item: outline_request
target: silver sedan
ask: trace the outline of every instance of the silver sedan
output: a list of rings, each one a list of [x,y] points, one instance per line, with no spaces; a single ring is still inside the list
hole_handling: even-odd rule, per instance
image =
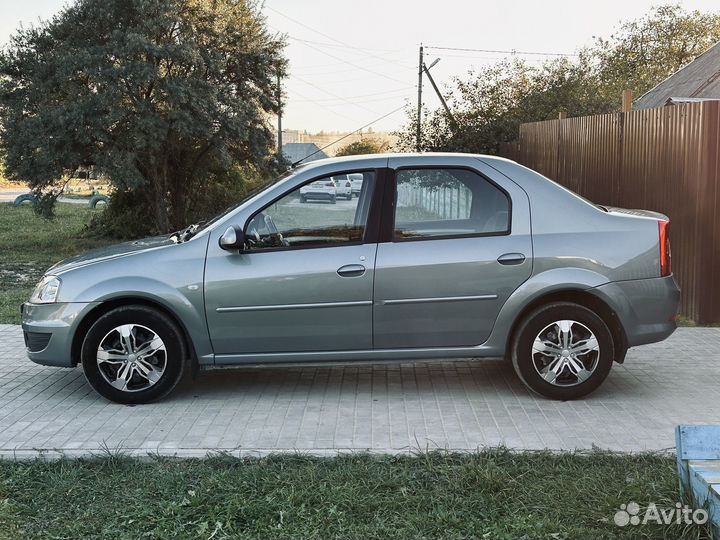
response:
[[[49,269],[23,310],[23,326],[29,358],[40,364],[69,367],[81,364],[89,383],[103,396],[121,403],[142,403],[168,395],[185,373],[237,365],[285,365],[498,357],[508,357],[522,381],[535,392],[557,400],[585,397],[602,383],[614,362],[623,362],[628,348],[662,340],[674,331],[679,292],[671,272],[667,217],[653,212],[603,207],[592,203],[525,167],[497,157],[455,154],[361,156],[317,161],[296,168],[274,183],[203,226],[194,225],[170,235],[126,243],[63,261]],[[329,184],[339,176],[361,180],[358,197],[331,204],[303,204],[310,185]]]

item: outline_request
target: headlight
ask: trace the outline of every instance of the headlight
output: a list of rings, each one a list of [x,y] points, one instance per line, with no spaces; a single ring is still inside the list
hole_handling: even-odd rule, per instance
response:
[[[54,303],[58,294],[61,282],[56,276],[49,275],[43,277],[34,290],[30,299],[30,303],[35,304],[39,304]]]

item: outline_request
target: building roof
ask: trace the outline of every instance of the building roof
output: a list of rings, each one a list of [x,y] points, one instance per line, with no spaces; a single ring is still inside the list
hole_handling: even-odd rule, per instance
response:
[[[282,145],[283,154],[292,164],[302,160],[308,162],[326,158],[328,157],[315,143],[287,143]]]
[[[677,103],[692,97],[699,100],[712,99],[720,99],[720,41],[692,61],[673,74],[642,96],[634,103],[633,108],[638,109],[646,109],[665,106],[670,99]]]

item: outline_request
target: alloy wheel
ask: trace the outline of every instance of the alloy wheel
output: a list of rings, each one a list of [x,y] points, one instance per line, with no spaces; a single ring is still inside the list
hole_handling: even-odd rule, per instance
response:
[[[149,328],[138,324],[124,324],[114,328],[103,337],[98,347],[96,356],[98,368],[102,376],[112,387],[125,392],[136,392],[148,389],[156,384],[162,377],[167,366],[167,353],[165,344],[158,334]]]
[[[556,386],[568,387],[577,385],[587,380],[597,368],[600,357],[600,348],[597,338],[588,327],[574,320],[560,320],[547,325],[535,338],[531,352],[533,365],[538,374],[547,382]]]

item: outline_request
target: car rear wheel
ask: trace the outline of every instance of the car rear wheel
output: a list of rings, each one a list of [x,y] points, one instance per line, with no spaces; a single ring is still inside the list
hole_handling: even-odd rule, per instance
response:
[[[331,196],[330,200],[331,204],[336,204],[336,198],[337,200],[336,196]]]
[[[515,371],[526,386],[537,393],[552,399],[566,400],[579,398],[589,394],[599,387],[609,373],[614,359],[614,344],[612,334],[603,320],[592,311],[580,305],[567,302],[555,302],[541,307],[529,314],[520,324],[514,336],[511,348],[511,357]]]
[[[81,361],[84,373],[91,386],[100,394],[110,400],[118,403],[131,404],[144,403],[162,398],[173,390],[183,376],[187,363],[183,336],[175,323],[164,314],[152,308],[136,305],[116,308],[101,316],[89,329],[82,344]]]

